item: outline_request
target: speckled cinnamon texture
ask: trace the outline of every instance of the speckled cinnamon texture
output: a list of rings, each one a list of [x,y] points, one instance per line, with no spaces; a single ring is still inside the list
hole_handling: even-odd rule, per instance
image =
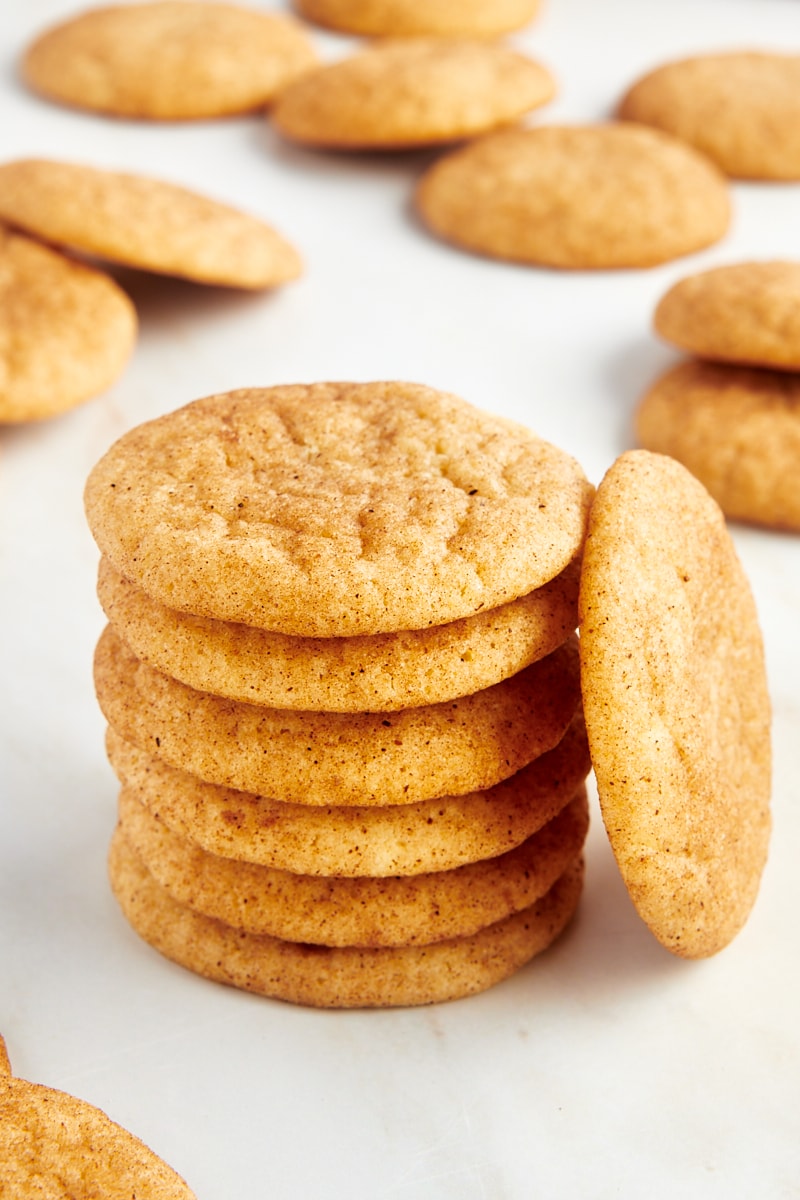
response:
[[[676,458],[702,482],[729,518],[780,529],[800,531],[800,375],[692,360],[675,367],[657,380],[641,400],[634,417],[637,440],[645,448]]]
[[[95,680],[100,706],[109,723],[128,741],[207,781],[300,804],[364,806],[407,803],[491,787],[556,745],[568,726],[579,701],[578,656],[574,638],[543,660],[491,688],[459,700],[388,714],[342,714],[270,709],[200,693],[139,662],[108,626],[99,641],[95,658]]]
[[[417,384],[316,384],[245,390],[201,400],[124,434],[92,470],[85,492],[87,517],[97,543],[120,573],[167,607],[305,637],[361,635],[444,624],[517,599],[558,575],[580,550],[593,489],[575,460],[519,425],[481,412],[458,398]]]
[[[154,881],[118,830],[112,842],[109,865],[112,887],[127,919],[140,936],[162,954],[190,970],[225,984],[278,999],[315,1007],[338,1008],[406,1006],[440,1002],[479,992],[505,979],[550,945],[568,924],[578,906],[583,880],[582,859],[571,865],[548,893],[531,907],[466,937],[449,939],[431,945],[381,948],[332,948],[292,942],[243,932],[177,903]]]
[[[264,108],[284,86],[317,63],[316,51],[301,24],[289,17],[225,3],[205,3],[198,0],[158,0],[150,3],[92,8],[45,30],[27,49],[22,60],[22,76],[33,89],[56,102],[118,116],[167,120],[215,117]]]
[[[641,268],[652,266],[706,247],[725,236],[731,215],[726,180],[710,161],[670,135],[631,124],[614,122],[596,126],[545,126],[490,134],[441,158],[425,172],[417,188],[416,201],[420,215],[433,232],[463,248],[492,257],[531,264],[570,269]]]
[[[83,1200],[100,1196],[110,1200],[194,1200],[194,1194],[183,1180],[147,1146],[97,1108],[69,1094],[12,1076],[3,1041],[0,1037],[0,1154],[2,1195],[10,1200],[65,1197]]]
[[[121,374],[133,350],[137,333],[137,319],[134,305],[110,277],[0,225],[0,423],[28,422],[52,417],[83,402],[108,388]]]
[[[515,601],[462,620],[424,629],[349,638],[301,638],[185,614],[158,604],[118,573],[102,558],[98,576],[98,595],[109,621],[138,658],[201,691],[271,707],[344,712],[387,711],[442,702],[489,687],[549,653],[566,640],[577,626],[577,601],[580,563],[576,560],[552,581]]]
[[[449,869],[505,853],[533,835],[565,807],[590,771],[590,763],[582,714],[578,712],[558,745],[506,780],[486,790],[407,805],[372,807],[320,807],[293,804],[208,784],[131,745],[109,728],[106,744],[110,761],[121,783],[169,829],[213,854],[304,874],[347,877],[409,875]]]
[[[556,91],[553,77],[544,67],[499,42],[440,39],[433,38],[380,42],[351,56],[307,74],[281,92],[270,115],[282,135],[299,142],[331,149],[398,149],[453,141],[505,126],[550,100]]]
[[[719,508],[700,484],[675,460],[641,450],[628,452],[615,462],[598,489],[586,545],[580,600],[582,677],[586,722],[603,817],[620,870],[637,909],[659,941],[675,954],[695,959],[718,952],[740,931],[754,903],[767,853],[770,828],[770,712],[761,635],[753,598]]]
[[[430,34],[440,36],[496,36],[522,28],[534,18],[540,7],[539,0],[425,0],[424,4],[416,0],[295,0],[295,7],[305,17],[321,25],[356,34],[386,36],[410,36]]]
[[[73,163],[27,158],[0,165],[0,218],[36,236],[110,261],[153,272],[183,277],[195,282],[258,290],[296,279],[303,268],[297,251],[278,233],[259,219],[186,189],[161,180]]]
[[[630,88],[619,106],[620,117],[660,128],[690,143],[714,160],[722,170],[733,177],[772,180],[800,180],[800,55],[738,51],[700,56],[668,63],[645,75]]]
[[[250,933],[317,945],[378,947],[431,944],[448,938],[467,936],[540,900],[581,851],[588,827],[588,806],[585,791],[570,802],[557,817],[519,847],[495,858],[440,872],[401,877],[328,878],[303,875],[214,856],[168,830],[133,794],[122,790],[119,799],[119,819],[123,833],[154,879],[181,905]]]
[[[668,341],[703,358],[800,372],[800,263],[785,261],[739,262],[714,268],[678,281],[663,296],[655,310],[654,325],[657,332]]]

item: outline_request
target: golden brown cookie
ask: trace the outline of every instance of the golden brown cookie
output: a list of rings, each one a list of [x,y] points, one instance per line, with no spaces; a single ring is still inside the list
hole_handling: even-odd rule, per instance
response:
[[[108,388],[122,371],[134,347],[137,330],[136,310],[126,294],[106,275],[0,226],[0,422],[24,422],[52,417],[77,405]]]
[[[12,1076],[3,1040],[0,1037],[0,1194],[9,1200],[47,1200],[68,1197],[72,1200],[132,1200],[194,1200],[194,1194],[184,1181],[147,1146],[97,1108],[69,1094]]]
[[[424,4],[416,0],[295,0],[295,6],[303,16],[321,25],[349,33],[377,36],[496,36],[516,30],[529,23],[539,11],[539,0],[425,0]]]
[[[151,272],[184,277],[196,282],[250,289],[272,287],[298,277],[302,267],[296,250],[270,227],[254,217],[173,184],[143,176],[103,170],[79,164],[31,159],[0,164],[0,218],[38,237],[111,261]]]
[[[302,143],[332,149],[360,150],[399,149],[450,142],[508,125],[552,98],[555,90],[554,79],[544,67],[498,42],[426,38],[376,43],[350,57],[308,73],[280,93],[270,116],[282,135]]]
[[[316,64],[317,56],[302,26],[291,18],[227,3],[209,3],[198,0],[156,0],[150,3],[124,4],[89,9],[46,30],[28,47],[22,62],[23,77],[34,90],[57,102],[119,116],[168,120],[213,117],[264,108],[282,87]]]
[[[389,946],[422,945],[472,934],[533,904],[548,891],[582,849],[588,827],[588,805],[584,788],[554,819],[518,847],[498,857],[445,871],[398,877],[329,878],[308,876],[212,855],[170,831],[125,788],[119,796],[119,820],[124,835],[153,878],[179,903],[240,930],[290,941],[332,946]]]
[[[450,869],[507,852],[535,833],[560,812],[577,791],[591,769],[582,714],[577,713],[559,744],[506,780],[486,790],[407,805],[372,807],[325,807],[293,804],[208,784],[135,747],[110,728],[107,734],[107,752],[120,782],[169,829],[213,854],[308,875],[330,875],[342,877],[412,875]]]
[[[604,820],[619,867],[639,913],[661,943],[676,954],[692,958],[711,955],[726,945],[742,927],[754,902],[767,853],[770,825],[770,713],[761,636],[753,599],[720,510],[699,482],[675,460],[639,450],[623,454],[604,477],[593,506],[584,557],[580,602],[582,678],[587,731]]]
[[[657,127],[695,146],[733,177],[775,180],[800,179],[800,56],[763,52],[727,52],[670,62],[645,75],[632,86],[622,100],[619,111],[622,118]]]
[[[163,605],[193,613],[305,637],[361,635],[444,624],[514,600],[555,578],[579,552],[593,490],[575,460],[515,423],[483,413],[453,395],[407,383],[319,384],[238,391],[201,400],[126,433],[92,470],[85,493],[87,517],[95,539],[116,569]]]
[[[437,703],[489,687],[549,653],[568,638],[577,626],[578,560],[553,580],[518,600],[455,622],[423,629],[348,638],[299,638],[239,624],[184,614],[159,604],[118,573],[104,557],[98,573],[98,595],[109,621],[138,658],[200,691],[274,707],[343,712],[386,711]]]
[[[223,699],[196,691],[138,661],[109,626],[99,640],[95,660],[95,680],[100,706],[109,723],[128,741],[207,781],[296,803],[327,806],[401,804],[490,788],[557,744],[572,719],[580,697],[578,655],[574,637],[550,655],[507,680],[466,698],[389,714],[310,712],[272,709]]]
[[[729,518],[781,529],[800,531],[800,375],[692,360],[674,368],[658,379],[641,400],[635,416],[636,436],[644,448],[674,457],[702,482]]]
[[[490,134],[441,158],[423,174],[416,193],[417,208],[431,231],[463,248],[496,258],[559,268],[587,269],[648,267],[701,249],[719,240],[728,229],[730,210],[726,181],[715,167],[689,146],[659,131],[620,122],[603,125],[541,127]]]
[[[704,358],[784,370],[800,371],[800,263],[784,261],[739,263],[715,268],[677,281],[661,299],[655,311],[654,326],[661,336],[680,347]]]
[[[555,940],[572,918],[580,898],[583,876],[582,859],[572,864],[547,894],[531,907],[464,938],[449,939],[429,946],[365,948],[331,948],[291,942],[237,930],[174,901],[153,879],[118,830],[113,839],[109,859],[110,882],[126,918],[140,936],[162,954],[190,970],[216,981],[274,998],[316,1007],[337,1008],[406,1006],[440,1002],[479,992],[511,975]]]

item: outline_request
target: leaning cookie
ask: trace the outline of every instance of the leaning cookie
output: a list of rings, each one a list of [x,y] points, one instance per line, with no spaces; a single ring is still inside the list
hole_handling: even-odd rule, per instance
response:
[[[578,907],[583,883],[583,859],[573,862],[545,896],[526,909],[466,937],[448,939],[431,945],[375,948],[314,946],[241,931],[177,903],[150,875],[119,829],[113,839],[108,862],[111,884],[124,915],[138,935],[166,957],[211,980],[289,1002],[327,1008],[411,1006],[441,1002],[480,992],[508,977],[553,943],[568,925]]]
[[[800,262],[764,261],[739,263],[715,268],[680,280],[663,296],[654,312],[655,330],[668,341],[703,358],[790,371],[800,371]]]
[[[631,124],[609,123],[604,125],[542,127],[493,133],[441,158],[422,176],[415,198],[421,217],[433,232],[464,249],[505,260],[568,269],[645,268],[697,251],[719,240],[728,229],[730,210],[726,181],[709,160],[670,135]]]
[[[641,446],[677,459],[702,482],[729,518],[779,529],[800,531],[800,374],[763,370],[692,360],[670,370],[651,387],[640,402],[635,417],[636,435]]]
[[[695,959],[718,952],[740,931],[754,903],[767,854],[770,829],[770,709],[761,636],[754,601],[719,507],[695,478],[674,459],[640,450],[626,453],[611,467],[598,489],[586,542],[580,600],[582,681],[587,730],[604,822],[625,883],[639,912],[658,940],[675,954]]]
[[[143,270],[186,278],[195,282],[258,290],[279,285],[298,277],[302,268],[298,253],[281,235],[257,218],[173,184],[148,177],[100,169],[74,163],[30,159],[0,164],[0,218],[39,238],[113,262]]]
[[[86,1200],[100,1196],[111,1200],[194,1200],[194,1194],[184,1181],[147,1146],[97,1108],[69,1094],[12,1076],[3,1041],[0,1037],[0,1193],[9,1200],[44,1197]]]
[[[304,17],[321,25],[344,32],[370,36],[456,36],[493,37],[520,29],[533,19],[539,8],[539,0],[425,0],[424,4],[416,0],[295,0],[295,6]]]
[[[118,116],[164,120],[217,117],[266,107],[281,88],[317,63],[317,56],[302,26],[287,16],[201,0],[154,0],[150,3],[124,4],[91,9],[71,17],[39,35],[23,55],[22,76],[34,90],[56,102]]]
[[[336,63],[311,71],[281,92],[270,115],[275,126],[286,138],[317,147],[345,150],[393,150],[456,141],[508,125],[552,98],[556,87],[549,72],[533,60],[497,42],[432,39],[380,42]]]
[[[25,422],[49,418],[70,409],[105,390],[118,378],[132,353],[138,328],[135,308],[126,295],[109,276],[0,225],[0,395],[0,423]]]
[[[713,160],[728,176],[770,180],[800,180],[800,56],[761,52],[730,52],[696,57],[664,64],[634,83],[620,103],[620,117],[659,128],[693,145]]]
[[[159,818],[166,828],[214,855],[308,875],[346,877],[413,875],[449,869],[506,853],[534,834],[557,815],[576,794],[591,769],[582,712],[577,712],[560,743],[512,776],[485,790],[404,805],[323,807],[295,804],[206,783],[133,746],[109,727],[106,740],[107,755],[123,787]]]

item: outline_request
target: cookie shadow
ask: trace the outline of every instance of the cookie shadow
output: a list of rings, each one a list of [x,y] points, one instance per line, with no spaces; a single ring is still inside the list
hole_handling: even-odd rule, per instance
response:
[[[213,318],[220,312],[230,313],[246,312],[271,301],[281,289],[277,288],[252,290],[195,282],[182,278],[105,264],[104,268],[127,294],[133,302],[141,325],[168,325],[172,319],[198,319],[208,315]]]

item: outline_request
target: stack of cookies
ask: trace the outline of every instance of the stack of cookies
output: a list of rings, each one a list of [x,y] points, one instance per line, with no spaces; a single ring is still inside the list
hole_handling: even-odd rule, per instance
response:
[[[165,955],[210,978],[298,1003],[335,1007],[425,1003],[470,994],[501,980],[551,943],[572,917],[580,895],[587,808],[583,783],[589,769],[576,638],[579,561],[593,490],[574,460],[526,430],[429,388],[406,384],[320,384],[242,391],[204,399],[129,432],[98,462],[86,486],[87,518],[102,552],[98,594],[109,620],[96,654],[96,688],[109,727],[108,754],[123,786],[109,866],[115,892],[133,928]]]
[[[656,331],[669,342],[694,355],[659,378],[641,400],[636,415],[636,434],[643,447],[675,457],[699,478],[729,518],[780,529],[800,531],[800,331],[800,263],[782,261],[739,263],[714,269],[680,280],[662,298],[653,317]]]

